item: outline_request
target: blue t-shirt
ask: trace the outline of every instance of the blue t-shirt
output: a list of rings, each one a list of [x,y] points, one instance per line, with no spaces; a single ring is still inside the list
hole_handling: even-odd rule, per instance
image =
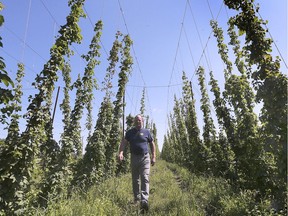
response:
[[[140,155],[148,152],[148,143],[152,142],[153,140],[153,139],[149,130],[147,129],[142,128],[139,130],[135,128],[132,128],[126,132],[125,138],[130,144],[130,150],[132,154]]]

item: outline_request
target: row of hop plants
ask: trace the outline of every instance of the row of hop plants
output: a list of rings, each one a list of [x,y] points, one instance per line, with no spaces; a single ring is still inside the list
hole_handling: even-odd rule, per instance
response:
[[[38,93],[29,97],[29,104],[26,114],[20,116],[22,89],[21,81],[25,74],[25,66],[19,62],[15,86],[5,70],[4,58],[0,59],[1,83],[13,85],[13,90],[6,89],[8,94],[1,94],[1,123],[6,124],[8,132],[6,139],[1,140],[0,153],[0,215],[29,215],[30,210],[35,207],[46,208],[50,203],[67,196],[72,193],[75,187],[87,190],[91,185],[96,184],[112,176],[128,170],[129,166],[128,162],[121,165],[117,165],[116,156],[123,128],[120,124],[122,114],[123,116],[125,87],[131,73],[133,61],[130,51],[133,42],[130,37],[117,31],[108,59],[109,64],[101,89],[99,89],[94,75],[96,66],[100,64],[101,48],[101,40],[103,24],[100,19],[94,26],[94,35],[91,41],[87,54],[81,56],[86,63],[83,75],[79,74],[77,80],[73,83],[71,78],[72,70],[70,63],[70,57],[74,54],[70,47],[75,43],[80,44],[83,38],[80,32],[79,20],[86,16],[83,10],[84,0],[69,0],[70,12],[66,19],[66,24],[60,27],[59,35],[50,50],[50,58],[44,66],[42,71],[38,74],[33,85]],[[63,92],[64,97],[60,107],[63,117],[63,131],[58,143],[53,138],[53,118],[51,114],[52,96],[61,73],[64,84]],[[99,109],[96,123],[93,128],[92,116],[94,93],[97,89],[105,93]],[[85,110],[87,114],[85,127],[89,131],[85,153],[82,152],[83,147],[80,123]],[[118,75],[118,89],[116,93],[112,91],[114,75]],[[26,120],[26,129],[20,133],[19,120]],[[130,114],[127,118],[127,128],[132,127],[133,119]],[[71,102],[70,95],[75,91],[75,100]],[[151,127],[156,137],[157,131],[155,124]],[[1,14],[0,24],[4,23],[4,18]]]
[[[218,45],[218,52],[225,66],[224,71],[224,89],[221,93],[219,82],[215,79],[213,71],[209,72],[210,77],[209,84],[210,90],[214,96],[213,103],[219,129],[217,134],[209,100],[208,92],[205,82],[205,69],[201,66],[196,69],[201,95],[200,107],[203,113],[203,133],[201,134],[197,122],[196,107],[191,83],[183,71],[183,84],[182,97],[174,99],[175,103],[173,112],[169,115],[169,128],[165,136],[162,155],[165,160],[183,165],[193,172],[205,175],[211,175],[225,177],[235,188],[256,191],[255,201],[259,202],[263,199],[269,199],[272,203],[270,207],[280,212],[287,211],[287,76],[280,71],[280,58],[273,59],[271,54],[272,40],[266,37],[265,22],[257,16],[258,9],[251,0],[239,1],[225,0],[224,3],[231,9],[238,10],[238,14],[229,19],[227,34],[230,39],[227,46],[224,41],[224,32],[213,19],[210,23]],[[262,103],[262,108],[258,117],[254,110],[254,106]],[[234,64],[230,59],[231,55],[230,46],[234,54]],[[240,36],[246,36],[243,44],[240,40]]]

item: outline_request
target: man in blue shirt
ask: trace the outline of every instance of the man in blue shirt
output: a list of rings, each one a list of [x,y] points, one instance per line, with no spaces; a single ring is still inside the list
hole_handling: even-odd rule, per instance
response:
[[[133,187],[134,201],[136,204],[139,200],[141,205],[141,210],[148,211],[149,184],[150,164],[151,163],[152,167],[156,161],[156,151],[154,142],[150,132],[148,129],[143,128],[143,119],[141,115],[136,115],[134,122],[135,127],[127,131],[124,138],[121,143],[119,149],[119,159],[121,162],[124,158],[123,153],[126,145],[130,144],[131,160],[132,184]],[[150,161],[150,155],[149,151],[148,144],[150,145],[151,154],[152,156]],[[140,181],[141,183],[141,192],[140,189]]]

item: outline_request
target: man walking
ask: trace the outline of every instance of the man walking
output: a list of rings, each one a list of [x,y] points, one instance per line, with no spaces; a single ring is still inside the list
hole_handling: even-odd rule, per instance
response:
[[[134,127],[126,132],[125,136],[120,145],[119,150],[119,159],[121,162],[124,158],[123,153],[126,145],[130,144],[131,160],[132,183],[133,189],[134,199],[134,203],[140,202],[141,210],[148,211],[149,184],[150,164],[150,157],[148,145],[149,143],[152,156],[151,161],[152,167],[156,161],[156,151],[154,142],[150,132],[148,129],[143,128],[143,119],[141,115],[136,115],[134,122]],[[139,190],[141,185],[141,191]]]

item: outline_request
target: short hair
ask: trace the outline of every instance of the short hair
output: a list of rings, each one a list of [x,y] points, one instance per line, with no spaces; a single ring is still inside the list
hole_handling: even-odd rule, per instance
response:
[[[142,118],[144,117],[140,114],[136,114],[138,115],[135,115],[134,119],[135,118],[138,116],[140,116]]]
[[[134,121],[135,123],[137,116],[140,116],[142,121],[143,122],[144,122],[144,118],[141,114],[137,114],[136,116],[135,114]]]

